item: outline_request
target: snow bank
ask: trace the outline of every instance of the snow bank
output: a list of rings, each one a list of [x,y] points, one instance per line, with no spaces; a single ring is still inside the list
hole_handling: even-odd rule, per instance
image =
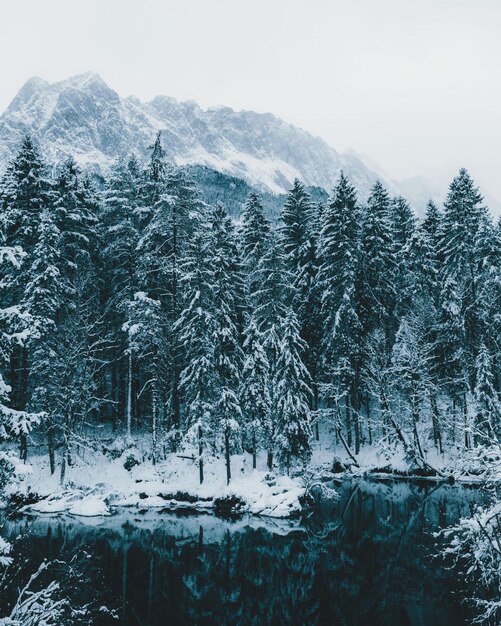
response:
[[[89,517],[110,515],[110,511],[104,498],[93,494],[87,495],[80,490],[77,489],[59,494],[55,494],[34,504],[24,507],[24,510],[28,510],[40,513],[51,514],[67,512],[73,515]]]
[[[24,491],[38,494],[44,498],[35,504],[26,506],[24,510],[48,514],[66,513],[87,517],[109,516],[117,507],[135,507],[143,509],[186,509],[210,512],[216,499],[234,495],[244,502],[243,512],[276,518],[287,518],[301,511],[300,499],[305,490],[302,479],[270,474],[264,469],[253,470],[251,455],[234,455],[231,461],[233,477],[230,486],[226,485],[226,472],[224,458],[208,458],[204,465],[204,482],[199,484],[198,463],[188,454],[169,454],[164,461],[153,467],[148,461],[125,470],[123,455],[113,460],[101,453],[94,453],[91,459],[80,460],[66,472],[67,481],[64,487],[59,486],[58,476],[47,476],[46,459],[33,458],[34,470],[24,483]]]
[[[69,514],[87,517],[102,516],[107,516],[111,514],[105,501],[98,497],[91,495],[77,501],[69,510]]]
[[[68,511],[82,496],[82,492],[78,491],[65,491],[61,493],[57,493],[32,505],[28,505],[25,509],[40,513],[44,513],[53,514]]]
[[[248,511],[253,514],[279,518],[293,516],[301,511],[300,499],[305,490],[298,479],[294,479],[284,476],[277,476],[271,485],[267,479],[267,473],[256,470],[249,475],[236,479],[227,487],[223,489],[216,497],[236,496],[246,503]]]

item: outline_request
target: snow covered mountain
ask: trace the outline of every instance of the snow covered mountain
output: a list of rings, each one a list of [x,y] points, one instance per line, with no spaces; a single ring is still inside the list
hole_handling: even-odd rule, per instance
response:
[[[341,168],[349,175],[364,199],[371,186],[380,175],[367,166],[356,154],[341,154],[316,137],[270,114],[260,114],[250,111],[237,112],[227,107],[203,110],[193,101],[182,102],[170,97],[158,96],[146,104],[134,97],[122,98],[96,74],[88,73],[51,84],[39,78],[32,78],[25,84],[0,118],[0,169],[15,153],[23,134],[30,132],[39,141],[47,158],[58,159],[72,153],[80,164],[104,171],[118,156],[126,156],[133,152],[144,159],[158,129],[162,131],[163,144],[166,151],[178,163],[199,164],[242,179],[259,189],[277,194],[288,190],[294,178],[298,177],[307,185],[330,190]],[[397,188],[390,180],[383,180],[392,193],[399,193]]]

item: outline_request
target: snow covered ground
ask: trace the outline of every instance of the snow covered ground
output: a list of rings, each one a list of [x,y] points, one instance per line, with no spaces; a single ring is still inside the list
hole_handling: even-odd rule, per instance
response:
[[[35,512],[53,514],[65,513],[82,517],[109,516],[121,507],[134,507],[142,509],[186,509],[211,512],[219,499],[232,498],[242,503],[241,512],[275,518],[293,517],[301,511],[301,499],[310,484],[332,475],[333,464],[338,463],[338,470],[346,469],[350,475],[362,477],[368,474],[375,478],[394,478],[396,473],[405,476],[411,469],[401,446],[381,443],[364,447],[356,458],[358,465],[354,464],[336,438],[328,424],[321,424],[319,442],[313,442],[313,454],[308,470],[292,477],[268,472],[266,468],[266,456],[264,452],[258,455],[258,468],[253,471],[251,454],[232,455],[232,480],[227,486],[224,455],[204,459],[204,484],[199,483],[198,463],[193,450],[187,449],[178,454],[169,452],[155,467],[148,458],[150,439],[147,434],[136,436],[133,443],[128,443],[119,437],[114,440],[110,432],[103,434],[103,451],[79,450],[74,455],[74,464],[66,469],[63,485],[60,480],[60,465],[51,476],[44,442],[32,447],[28,466],[23,468],[16,462],[21,479],[10,490],[25,495],[35,494],[41,499],[25,508]],[[469,483],[501,480],[501,465],[498,451],[482,451],[449,450],[446,456],[438,454],[433,448],[427,454],[427,461],[445,477],[452,476],[456,481]]]
[[[217,499],[235,496],[242,502],[241,512],[278,518],[290,517],[301,511],[300,499],[306,490],[303,479],[268,473],[264,468],[253,470],[251,455],[233,455],[232,460],[232,481],[226,486],[226,473],[223,456],[205,460],[205,478],[203,484],[199,484],[198,463],[186,455],[168,454],[162,462],[153,467],[149,461],[142,462],[128,470],[123,466],[129,457],[141,455],[136,448],[126,450],[118,457],[112,460],[107,454],[86,451],[83,457],[76,456],[74,465],[66,469],[64,484],[60,483],[59,468],[51,477],[46,455],[32,455],[29,460],[31,468],[12,490],[24,495],[36,494],[42,499],[26,508],[34,512],[54,514],[64,512],[80,516],[96,516],[109,515],[118,507],[158,508],[211,510]]]

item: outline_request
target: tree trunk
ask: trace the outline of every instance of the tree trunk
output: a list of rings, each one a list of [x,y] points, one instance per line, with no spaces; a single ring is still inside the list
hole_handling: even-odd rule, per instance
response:
[[[141,387],[141,373],[139,368],[137,362],[133,366],[133,384],[132,388],[133,406],[133,419],[135,426],[136,431],[139,431],[142,427],[142,423],[141,416],[142,406],[141,399],[139,395]]]
[[[372,433],[371,412],[371,408],[370,397],[367,393],[366,400],[366,412],[367,416],[368,432],[369,445],[372,445],[373,440],[372,439]]]
[[[336,428],[336,432],[347,453],[349,457],[356,466],[358,466],[358,463],[350,448],[350,447],[345,438],[342,431],[340,420],[341,416],[340,412],[340,408],[338,406],[337,411]]]
[[[129,345],[128,364],[127,391],[127,407],[126,411],[127,419],[127,438],[130,439],[131,437],[132,411],[132,351]]]
[[[27,404],[28,384],[28,352],[27,348],[23,347],[22,352],[22,362],[21,379],[22,383],[21,385],[20,396],[19,409],[24,410]]]
[[[417,426],[418,418],[418,412],[415,406],[413,401],[412,411],[413,427],[413,432],[416,446],[421,459],[424,459],[424,456],[420,440]]]
[[[204,476],[203,453],[203,448],[202,429],[200,425],[198,429],[199,459],[199,474],[200,484],[202,484],[204,480]]]
[[[253,469],[256,469],[257,461],[256,456],[257,458],[256,449],[256,436],[255,429],[253,429],[252,440],[252,451],[253,465]]]
[[[27,435],[23,433],[20,436],[20,459],[24,462],[28,461],[27,460],[28,454],[28,442]]]
[[[466,449],[470,448],[470,443],[468,429],[468,416],[467,407],[466,394],[464,394],[463,399],[463,406],[464,428],[464,444]]]
[[[21,351],[20,370],[20,382],[18,392],[18,396],[16,404],[18,410],[25,410],[27,402],[28,378],[28,354],[27,350],[24,346]],[[20,437],[20,459],[24,462],[26,462],[28,457],[28,439],[26,434],[22,433]]]
[[[225,454],[226,468],[227,480],[227,484],[229,484],[231,479],[231,472],[230,449],[230,444],[228,426],[225,430]]]
[[[117,367],[113,365],[112,369],[111,384],[111,396],[113,401],[112,404],[112,431],[116,433],[117,425],[118,403],[119,399],[118,388],[118,376]]]
[[[318,403],[319,405],[318,398],[319,393],[318,390],[318,384],[314,382],[313,389],[313,408],[315,416],[315,436],[317,443],[320,439],[319,433],[318,410]]]
[[[454,397],[452,400],[452,444],[455,445],[456,439],[456,400]]]
[[[177,212],[175,209],[172,213],[172,254],[171,258],[172,262],[171,275],[172,303],[172,317],[175,324],[179,316],[178,303],[178,257],[179,253],[178,246],[178,235]],[[173,361],[172,390],[172,428],[176,429],[180,429],[180,393],[179,389],[180,381],[180,369],[179,364],[180,358],[178,346],[177,335],[174,333],[172,337],[173,342],[172,363]]]
[[[345,418],[347,438],[347,442],[350,449],[352,445],[352,439],[351,416],[351,412],[349,402],[349,398],[347,394],[345,397]]]
[[[66,456],[63,454],[61,462],[60,485],[64,485],[65,476],[66,468]]]
[[[156,466],[157,458],[157,426],[158,396],[158,390],[157,367],[156,358],[155,356],[154,369],[154,376],[152,385],[152,464]]]
[[[179,381],[180,376],[179,372],[179,368],[177,363],[178,357],[177,350],[174,357],[176,362],[175,362],[173,367],[172,394],[172,422],[171,427],[174,429],[180,429],[180,404]],[[176,444],[177,446],[177,439]]]
[[[65,439],[62,457],[61,462],[60,483],[62,486],[64,483],[66,470],[67,456],[67,436],[65,432],[64,439]]]
[[[360,423],[359,416],[359,410],[356,392],[357,391],[352,387],[351,398],[350,396],[351,412],[354,430],[355,442],[355,454],[359,454],[361,445]]]
[[[434,442],[440,454],[443,454],[442,439],[439,414],[436,397],[433,393],[431,399],[432,414],[433,422]]]
[[[55,450],[54,433],[54,429],[53,425],[49,425],[47,433],[48,445],[48,453],[49,459],[51,476],[55,473]]]
[[[267,455],[267,466],[269,471],[272,471],[273,469],[273,452],[270,450],[268,450]]]

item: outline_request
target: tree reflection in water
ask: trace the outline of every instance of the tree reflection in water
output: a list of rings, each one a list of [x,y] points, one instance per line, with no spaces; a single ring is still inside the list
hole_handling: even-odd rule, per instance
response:
[[[340,487],[340,499],[323,500],[317,510],[298,521],[278,521],[249,518],[232,522],[205,515],[178,516],[168,512],[125,510],[112,517],[89,525],[70,517],[24,519],[6,522],[3,535],[23,537],[15,543],[15,556],[24,563],[18,574],[20,580],[44,558],[69,558],[81,549],[91,553],[96,582],[81,590],[82,597],[90,594],[119,608],[121,626],[145,625],[230,624],[261,626],[267,624],[365,626],[457,626],[468,623],[470,614],[454,575],[435,557],[437,546],[433,533],[470,514],[474,504],[481,501],[480,491],[458,487],[360,482],[345,482]],[[103,615],[95,624],[112,623]]]

